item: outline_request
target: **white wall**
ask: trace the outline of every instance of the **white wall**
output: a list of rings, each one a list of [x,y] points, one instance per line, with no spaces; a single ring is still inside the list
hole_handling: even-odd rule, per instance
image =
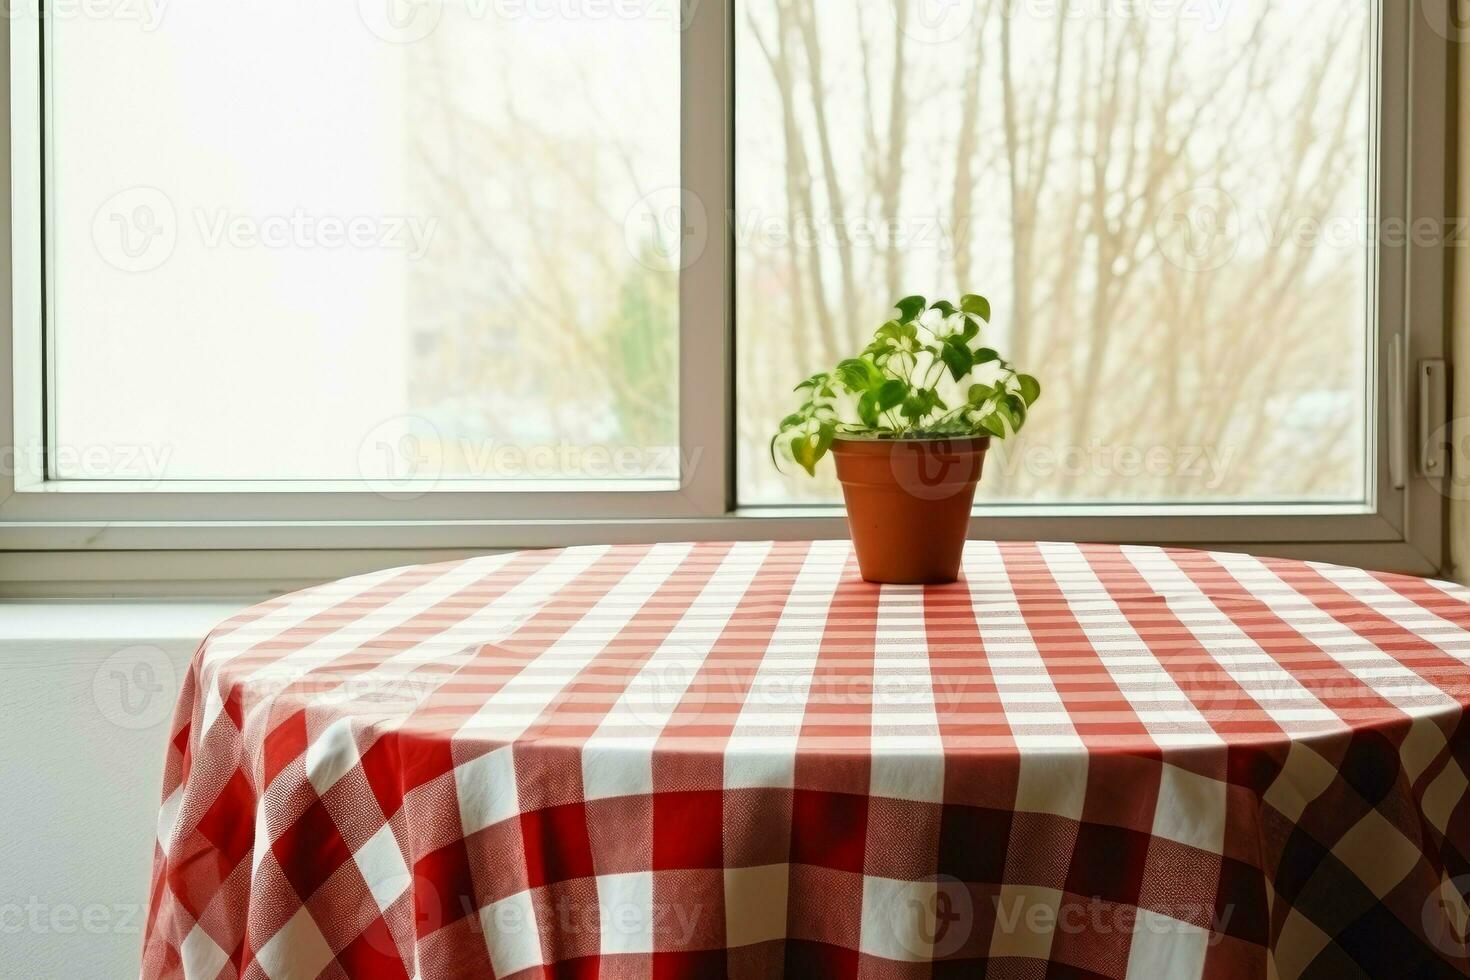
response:
[[[237,611],[241,603],[226,604],[96,603],[0,603],[0,903],[0,977],[22,980],[136,978],[144,925],[165,745],[177,690],[194,649],[211,626]]]

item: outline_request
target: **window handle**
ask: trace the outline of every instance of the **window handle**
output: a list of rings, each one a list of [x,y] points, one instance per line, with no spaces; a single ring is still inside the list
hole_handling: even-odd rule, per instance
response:
[[[1387,384],[1388,412],[1388,460],[1391,485],[1394,490],[1403,490],[1406,484],[1405,471],[1406,467],[1405,439],[1407,423],[1405,417],[1403,336],[1396,335],[1390,340]]]
[[[1419,448],[1416,473],[1433,480],[1446,476],[1448,456],[1445,452],[1450,435],[1447,430],[1448,380],[1446,362],[1441,359],[1425,359],[1418,363],[1419,418],[1418,423]]]

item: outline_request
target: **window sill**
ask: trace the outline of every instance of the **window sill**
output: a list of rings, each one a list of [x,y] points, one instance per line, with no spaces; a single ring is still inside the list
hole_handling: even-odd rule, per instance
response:
[[[203,480],[49,479],[16,484],[15,492],[21,494],[88,494],[107,495],[144,493],[211,494],[325,494],[376,493],[390,499],[395,495],[419,497],[429,493],[551,494],[556,493],[677,493],[681,488],[680,479],[666,478],[592,479],[516,479],[488,480],[443,478],[438,480],[417,482],[386,479],[354,480]]]
[[[848,535],[841,509],[826,508],[750,508],[711,518],[395,521],[145,522],[31,522],[0,524],[0,596],[264,596],[364,571],[399,565],[448,560],[495,551],[590,544],[693,540],[832,539]],[[1168,508],[1113,505],[1043,511],[1039,508],[995,507],[977,509],[970,533],[975,538],[1160,544],[1310,559],[1425,575],[1440,573],[1438,551],[1417,545],[1385,517],[1360,508],[1311,506],[1214,509],[1193,506]]]
[[[121,644],[198,643],[213,627],[238,612],[244,605],[242,600],[199,602],[137,599],[105,601],[33,600],[0,602],[0,644],[61,643],[108,641]]]

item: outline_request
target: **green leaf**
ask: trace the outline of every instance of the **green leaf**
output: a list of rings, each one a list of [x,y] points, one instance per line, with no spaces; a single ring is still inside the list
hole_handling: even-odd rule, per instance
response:
[[[944,343],[940,356],[955,381],[960,381],[969,373],[973,365],[973,354],[965,343],[956,337],[949,337]]]
[[[864,426],[870,429],[878,428],[880,423],[876,389],[862,395],[859,399],[857,405],[858,415]]]
[[[779,429],[783,432],[787,430],[803,424],[808,420],[805,414],[798,412],[787,416],[780,422]]]
[[[977,366],[1000,360],[1000,355],[992,349],[988,348],[980,348],[974,352],[974,364]]]
[[[902,322],[891,320],[881,326],[875,334],[874,340],[864,352],[881,364],[880,354],[890,355],[895,351],[913,352],[919,348],[917,326],[912,322]]]
[[[815,465],[818,459],[816,448],[811,442],[809,434],[804,433],[795,437],[791,443],[792,458],[807,471],[809,475],[815,476]]]
[[[991,309],[989,301],[985,297],[975,294],[966,294],[961,297],[960,309],[965,312],[976,315],[988,323],[991,316]]]
[[[1019,396],[1015,394],[1008,394],[1003,397],[1001,404],[1008,412],[1008,416],[1012,422],[1012,430],[1019,430],[1024,425],[1027,415],[1027,407],[1025,401]]]
[[[836,372],[837,380],[850,391],[857,393],[868,390],[882,378],[881,372],[871,361],[861,358],[849,358],[839,363]]]
[[[830,375],[824,372],[813,375],[800,383],[792,390],[799,391],[809,389],[816,390],[821,388],[827,384],[830,380]]]
[[[978,406],[983,404],[995,396],[995,389],[988,385],[978,383],[970,386],[968,393],[968,402],[972,405]]]
[[[899,300],[895,307],[902,313],[900,322],[906,324],[911,322],[925,309],[927,300],[923,297],[915,295]]]
[[[923,399],[916,395],[911,395],[904,401],[900,411],[901,416],[916,424],[923,418],[927,411]]]
[[[935,390],[931,388],[919,388],[906,398],[901,409],[901,414],[916,426],[938,406],[943,404]]]
[[[828,451],[835,437],[836,427],[831,423],[824,423],[814,432],[801,433],[791,441],[791,451],[793,459],[807,471],[809,475],[815,475],[815,466]]]
[[[1040,396],[1041,390],[1040,384],[1034,377],[1021,373],[1016,379],[1020,387],[1021,396],[1024,400],[1027,407],[1035,403]]]
[[[884,382],[876,390],[876,404],[880,412],[890,409],[902,403],[909,393],[909,384],[903,380],[893,379]]]
[[[987,432],[994,436],[1004,439],[1006,435],[1005,424],[1003,420],[999,414],[989,414],[977,420],[978,425]]]
[[[979,335],[980,329],[973,316],[965,316],[964,323],[960,336],[963,341],[967,344]]]
[[[829,422],[821,423],[818,430],[816,448],[816,457],[819,461],[829,450],[835,438],[836,430],[836,424]]]
[[[1011,396],[1003,396],[996,404],[995,414],[1004,419],[1009,425],[1011,431],[1019,430],[1024,421],[1024,406],[1022,406],[1019,414],[1015,411],[1019,400]]]
[[[956,309],[952,303],[946,300],[941,300],[936,302],[929,308],[941,311],[946,318],[952,316],[956,313]]]

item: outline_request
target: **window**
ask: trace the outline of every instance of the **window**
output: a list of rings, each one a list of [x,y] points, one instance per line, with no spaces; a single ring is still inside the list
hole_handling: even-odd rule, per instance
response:
[[[850,350],[901,294],[982,291],[993,300],[995,342],[1046,387],[1021,439],[992,449],[975,532],[996,537],[1195,543],[1431,572],[1440,564],[1443,492],[1414,464],[1438,420],[1417,417],[1416,365],[1444,351],[1446,93],[1450,27],[1424,19],[1428,5],[1108,0],[434,0],[253,8],[177,2],[50,5],[9,18],[12,287],[1,418],[14,448],[0,475],[0,549],[45,551],[58,579],[104,579],[168,553],[157,577],[289,580],[311,548],[311,578],[449,551],[616,540],[840,536],[835,482],[773,471],[765,447],[798,379]]]
[[[179,480],[678,479],[678,237],[664,225],[667,192],[679,186],[679,22],[669,9],[491,3],[395,7],[392,3],[250,6],[181,0],[140,19],[55,16],[48,24],[51,380],[54,387],[51,477]]]
[[[737,87],[738,452],[740,500],[757,505],[840,498],[834,477],[783,476],[770,466],[765,443],[790,401],[789,384],[858,350],[901,295],[982,292],[992,299],[998,345],[1022,368],[1046,379],[1046,395],[1018,438],[995,445],[980,493],[989,502],[1322,503],[1365,505],[1369,500],[1373,244],[1370,240],[1374,2],[1352,0],[1315,4],[948,3],[883,0],[836,5],[772,0],[740,0]]]

